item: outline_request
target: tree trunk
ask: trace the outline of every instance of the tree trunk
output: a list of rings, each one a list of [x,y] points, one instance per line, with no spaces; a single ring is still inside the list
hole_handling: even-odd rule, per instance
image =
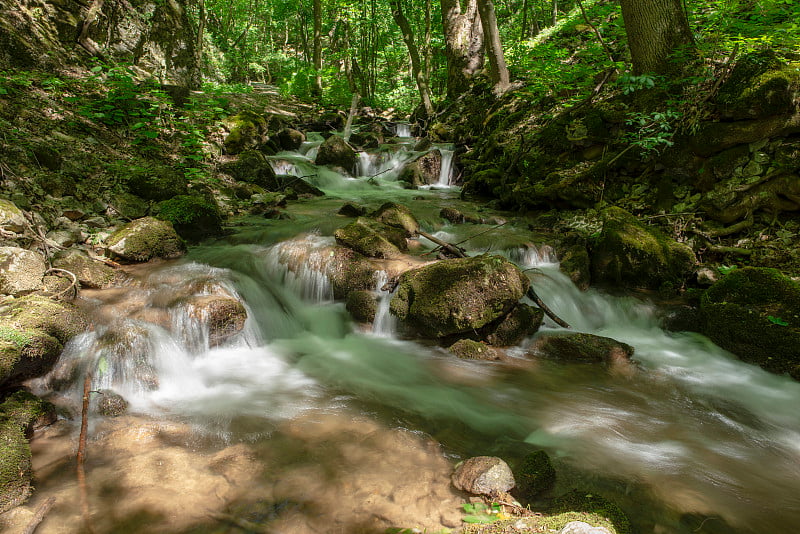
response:
[[[412,73],[415,79],[422,101],[427,117],[433,116],[433,107],[431,99],[428,80],[424,69],[420,59],[419,51],[415,42],[412,29],[402,10],[400,0],[391,0],[390,3],[393,17],[400,28],[406,45],[408,49],[412,67]]]
[[[453,99],[468,89],[471,78],[483,67],[484,62],[483,45],[483,30],[477,8],[477,0],[466,0],[466,8],[462,11],[460,0],[441,0],[443,26],[445,42],[445,53],[448,67],[447,76],[447,97]]]
[[[489,66],[490,76],[494,84],[496,92],[501,93],[508,89],[510,85],[510,78],[507,66],[505,61],[498,27],[495,12],[493,0],[477,0],[478,7],[482,24],[489,61]]]
[[[321,40],[321,10],[321,0],[313,0],[313,67],[315,71],[315,80],[312,89],[313,96],[322,96],[322,63]]]
[[[694,43],[687,17],[680,0],[621,0],[622,12],[635,74],[647,73],[668,74],[677,70],[677,65],[670,62],[670,56],[680,47],[693,47]]]

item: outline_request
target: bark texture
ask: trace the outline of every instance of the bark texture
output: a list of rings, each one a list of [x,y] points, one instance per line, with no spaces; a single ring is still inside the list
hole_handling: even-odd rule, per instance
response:
[[[634,73],[638,74],[645,73],[668,74],[677,69],[670,61],[670,55],[681,46],[693,46],[693,39],[686,15],[680,0],[621,0],[622,11],[632,59]]]
[[[447,96],[452,99],[463,93],[469,86],[470,80],[484,65],[484,35],[476,0],[467,0],[463,8],[460,0],[441,0],[442,18],[445,40],[445,51],[448,69],[447,80]]]

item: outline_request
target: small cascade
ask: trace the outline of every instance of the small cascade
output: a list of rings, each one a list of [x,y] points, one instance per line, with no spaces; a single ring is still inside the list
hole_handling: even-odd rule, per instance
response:
[[[450,186],[453,178],[453,165],[454,151],[452,147],[447,148],[439,147],[439,151],[441,155],[441,167],[438,181],[436,185],[444,187]]]
[[[396,317],[390,313],[390,302],[395,291],[386,291],[384,288],[388,282],[388,274],[382,270],[376,272],[376,291],[379,295],[378,304],[372,327],[372,334],[379,337],[390,338],[396,336],[398,322]]]
[[[271,247],[267,253],[266,263],[277,273],[281,273],[284,284],[306,301],[318,303],[333,301],[334,295],[329,276],[331,253],[331,248],[334,243],[333,238],[310,234],[302,238],[285,241]]]
[[[529,268],[548,267],[557,267],[559,262],[555,250],[549,245],[542,245],[538,248],[532,244],[528,244],[527,246],[514,248],[504,251],[504,255],[511,261],[525,269]]]
[[[395,133],[397,137],[403,138],[407,138],[412,137],[410,124],[406,123],[396,123],[395,128]]]

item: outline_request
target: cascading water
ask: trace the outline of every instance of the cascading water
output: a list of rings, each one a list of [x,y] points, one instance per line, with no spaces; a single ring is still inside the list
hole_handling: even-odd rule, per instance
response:
[[[326,462],[322,475],[303,478],[302,497],[313,503],[328,498],[335,506],[350,489],[327,485],[347,474],[339,455],[327,453],[350,434],[337,426],[311,449],[302,449],[301,413],[342,414],[345,422],[365,415],[390,425],[402,424],[432,435],[454,455],[490,454],[495,444],[517,439],[548,450],[559,465],[559,491],[573,485],[602,493],[623,505],[639,531],[647,534],[709,532],[792,532],[800,522],[800,422],[800,384],[741,362],[697,334],[664,332],[659,326],[655,306],[641,299],[612,297],[596,291],[581,292],[559,271],[555,252],[546,245],[521,245],[516,236],[507,244],[494,235],[462,243],[474,254],[492,251],[504,254],[525,269],[539,296],[577,331],[611,337],[635,347],[633,372],[619,373],[589,365],[570,365],[525,355],[527,343],[510,352],[513,364],[458,360],[436,347],[400,339],[388,309],[391,294],[384,290],[389,270],[376,269],[375,286],[378,304],[371,335],[356,331],[331,286],[332,229],[348,221],[335,213],[342,202],[320,199],[290,205],[295,221],[251,221],[222,243],[193,249],[188,259],[142,276],[141,282],[124,289],[126,297],[96,301],[97,329],[72,340],[54,373],[36,382],[40,391],[60,387],[81,369],[94,369],[94,389],[113,389],[127,398],[137,413],[189,422],[200,436],[214,435],[225,444],[249,443],[248,455],[264,465],[263,490],[248,482],[247,490],[279,503],[259,517],[282,519],[297,514],[309,521],[326,521],[328,508],[293,506],[299,498],[285,487],[315,462]],[[456,202],[453,192],[391,190],[381,198],[378,191],[362,197],[373,207],[387,200],[407,199],[414,210],[437,212],[439,199]],[[247,319],[234,334],[212,332],[207,298],[243,302]],[[463,234],[489,230],[438,224],[428,231],[447,242],[464,242]],[[44,534],[60,532],[67,505],[42,524]],[[352,192],[345,177],[329,183],[341,197]],[[387,457],[357,457],[359,465],[382,465]],[[297,466],[289,475],[269,475],[278,466]],[[314,532],[295,527],[276,528],[275,532]],[[75,380],[71,391],[76,404],[82,392]],[[685,519],[696,516],[704,519],[703,529]],[[524,229],[504,228],[502,232],[528,234]],[[546,320],[544,333],[560,330]],[[421,252],[434,246],[420,238]],[[725,530],[702,530],[716,522]],[[114,518],[114,502],[104,515]]]
[[[441,155],[441,167],[438,181],[436,185],[444,187],[450,186],[453,176],[453,164],[454,150],[450,147],[439,147],[439,151]]]

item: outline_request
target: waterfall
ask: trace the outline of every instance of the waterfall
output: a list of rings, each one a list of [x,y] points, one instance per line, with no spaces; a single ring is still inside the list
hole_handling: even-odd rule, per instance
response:
[[[398,137],[403,138],[407,138],[412,137],[410,124],[406,123],[396,123],[395,128],[395,132]]]
[[[452,148],[445,148],[439,147],[439,151],[441,155],[441,166],[440,173],[437,185],[445,187],[451,184],[453,176],[453,164],[454,150]]]
[[[397,334],[397,318],[390,313],[390,302],[394,292],[385,290],[384,288],[388,281],[388,274],[382,270],[376,272],[376,286],[375,291],[379,294],[378,304],[372,328],[372,333],[377,336],[390,338]]]

